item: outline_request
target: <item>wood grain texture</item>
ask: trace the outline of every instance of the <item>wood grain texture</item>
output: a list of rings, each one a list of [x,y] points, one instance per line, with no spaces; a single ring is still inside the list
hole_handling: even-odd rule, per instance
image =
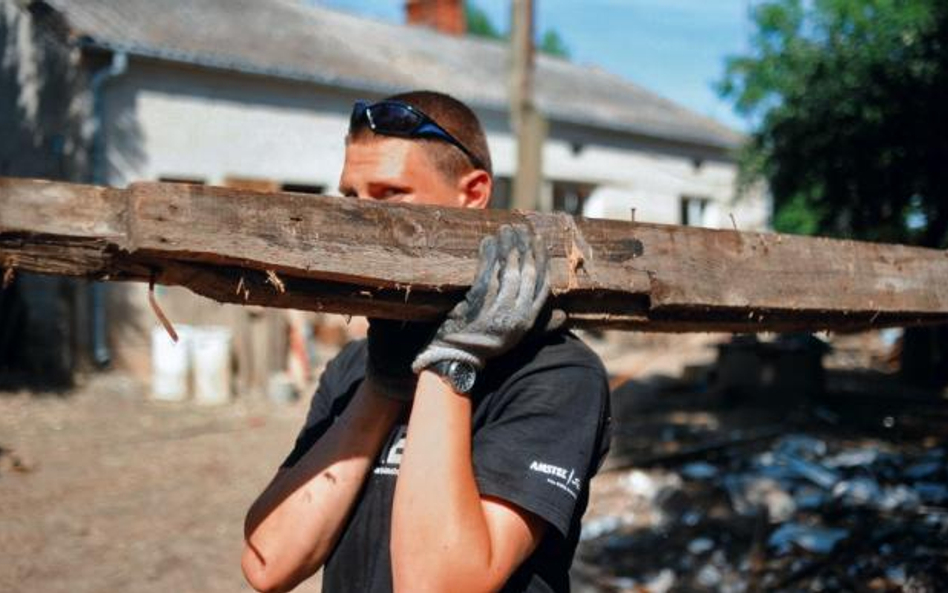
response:
[[[948,321],[948,254],[941,251],[895,245],[580,218],[561,214],[483,211],[379,203],[340,198],[189,185],[142,183],[123,190],[35,180],[0,178],[0,266],[43,273],[180,285],[218,301],[408,319],[433,318],[447,309],[461,296],[474,275],[480,238],[506,223],[528,224],[543,237],[551,257],[554,304],[568,312],[572,325],[668,331],[742,331],[851,329]]]

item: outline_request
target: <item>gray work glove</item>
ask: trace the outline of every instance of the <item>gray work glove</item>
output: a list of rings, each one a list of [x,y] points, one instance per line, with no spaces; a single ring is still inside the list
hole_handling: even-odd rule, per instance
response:
[[[411,368],[417,373],[437,362],[448,360],[464,361],[479,369],[483,368],[487,360],[502,354],[514,347],[534,325],[550,291],[548,275],[548,256],[541,239],[533,234],[523,225],[503,225],[494,236],[485,237],[481,242],[479,267],[475,279],[464,300],[455,306],[440,327],[431,342],[415,359]]]
[[[370,318],[367,339],[368,356],[366,370],[366,378],[374,384],[385,397],[402,401],[410,401],[414,394],[417,382],[417,376],[412,369],[412,363],[419,353],[431,340],[438,327],[438,323],[416,322]]]

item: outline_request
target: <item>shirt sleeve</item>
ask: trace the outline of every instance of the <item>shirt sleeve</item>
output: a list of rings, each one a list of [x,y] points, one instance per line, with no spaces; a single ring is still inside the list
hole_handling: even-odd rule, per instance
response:
[[[603,369],[576,365],[536,372],[520,378],[507,387],[484,426],[476,431],[473,441],[473,460],[476,480],[481,494],[501,498],[541,517],[567,537],[577,504],[586,499],[586,490],[604,451],[603,441],[608,439],[608,386]]]
[[[364,378],[365,358],[364,342],[358,341],[346,345],[335,358],[328,363],[320,378],[317,389],[312,398],[306,421],[297,438],[293,450],[279,467],[284,468],[293,467],[299,460],[329,428],[351,399],[359,382]]]

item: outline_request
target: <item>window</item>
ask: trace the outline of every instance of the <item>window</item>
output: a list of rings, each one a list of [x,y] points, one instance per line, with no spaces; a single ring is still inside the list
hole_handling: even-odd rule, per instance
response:
[[[552,185],[553,201],[553,210],[566,212],[572,214],[581,214],[584,203],[596,186],[588,183],[567,181],[554,181]],[[514,186],[512,177],[494,177],[490,207],[496,209],[508,209],[512,208]]]
[[[566,181],[554,181],[552,190],[553,192],[553,210],[564,212],[574,215],[581,215],[585,202],[595,188],[595,185],[587,183]]]
[[[284,183],[280,186],[281,191],[295,193],[316,194],[321,195],[325,193],[326,185],[316,184],[288,183]]]
[[[158,181],[164,183],[172,183],[192,185],[205,185],[206,182],[204,180],[197,178],[192,178],[173,176],[160,176]]]
[[[708,216],[710,199],[701,197],[683,196],[680,202],[680,220],[682,225],[707,227],[709,224]]]
[[[512,178],[497,176],[493,178],[492,194],[489,207],[493,209],[509,209],[512,201]]]

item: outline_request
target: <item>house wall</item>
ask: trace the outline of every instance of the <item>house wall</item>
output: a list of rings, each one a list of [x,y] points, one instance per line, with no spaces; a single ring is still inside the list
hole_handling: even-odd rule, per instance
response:
[[[229,177],[267,179],[282,183],[298,183],[335,187],[341,169],[348,112],[353,98],[331,90],[302,85],[132,60],[128,72],[111,84],[107,96],[107,151],[109,166],[109,183],[121,186],[136,180],[156,180],[167,177],[198,180],[211,184],[224,184]]]
[[[113,82],[108,90],[107,149],[111,184],[122,185],[132,181],[165,178],[190,179],[220,185],[235,177],[320,186],[334,192],[343,163],[345,133],[351,104],[359,95],[323,87],[193,69],[155,62],[133,61],[127,74]],[[549,196],[554,182],[579,182],[597,187],[592,215],[627,219],[631,208],[636,208],[636,220],[681,224],[681,198],[688,197],[709,200],[704,226],[731,228],[730,213],[744,230],[765,228],[770,206],[761,190],[737,201],[735,194],[737,165],[720,152],[562,124],[553,124],[544,151],[545,194]],[[511,178],[516,164],[515,145],[504,113],[481,111],[497,176]]]
[[[345,133],[352,101],[358,97],[334,90],[255,77],[233,75],[133,58],[125,75],[110,81],[106,93],[106,156],[109,185],[121,186],[140,180],[178,179],[217,185],[240,183],[275,190],[285,183],[320,186],[334,192],[343,161]],[[237,372],[235,387],[240,395],[259,395],[265,391],[268,373],[283,368],[284,360],[259,345],[273,343],[285,322],[281,311],[218,304],[181,288],[156,287],[156,298],[173,324],[220,325],[232,330]],[[113,284],[110,288],[111,336],[116,364],[140,376],[149,376],[152,333],[158,324],[148,305],[147,286],[140,284]]]
[[[628,220],[634,207],[638,221],[681,225],[681,200],[686,197],[707,200],[708,205],[702,226],[714,228],[732,228],[731,214],[741,230],[764,230],[770,227],[771,201],[764,188],[757,186],[737,195],[738,166],[725,151],[649,139],[628,134],[610,133],[575,125],[554,123],[550,127],[543,153],[543,170],[546,183],[540,194],[547,205],[551,202],[552,186],[557,183],[577,183],[596,187],[583,214],[594,217]],[[510,178],[516,167],[516,145],[502,113],[480,113],[486,128],[496,176]]]
[[[352,101],[363,96],[331,88],[207,70],[133,58],[126,73],[106,86],[105,144],[108,182],[119,187],[138,180],[176,179],[223,185],[239,180],[274,190],[287,183],[325,187],[328,193],[335,192],[344,157],[344,138]],[[633,206],[639,221],[680,223],[681,197],[692,196],[709,200],[706,225],[731,227],[730,211],[743,229],[760,228],[767,219],[766,203],[760,198],[733,205],[736,165],[718,152],[556,123],[544,148],[545,203],[549,204],[557,184],[568,182],[597,187],[586,206],[590,215],[627,219]],[[112,339],[117,364],[147,374],[154,317],[147,305],[147,286],[131,284],[111,286]],[[157,295],[173,322],[223,324],[235,330],[237,343],[253,344],[257,337],[239,334],[252,325],[247,308],[221,306],[179,289],[160,289]],[[515,168],[515,147],[505,113],[481,110],[497,177],[510,178]],[[238,383],[261,391],[259,379],[238,379]],[[238,360],[238,367],[259,364]]]
[[[675,224],[683,224],[681,217],[681,199],[688,198],[708,201],[701,226],[716,228],[731,228],[731,212],[744,230],[761,230],[767,227],[769,213],[765,196],[759,192],[738,201],[736,194],[737,168],[735,163],[718,158],[704,158],[684,152],[669,152],[643,145],[626,146],[586,144],[577,151],[574,144],[554,137],[545,150],[545,177],[586,181],[597,186],[587,203],[586,214],[590,216],[628,220],[634,207],[636,221]]]

